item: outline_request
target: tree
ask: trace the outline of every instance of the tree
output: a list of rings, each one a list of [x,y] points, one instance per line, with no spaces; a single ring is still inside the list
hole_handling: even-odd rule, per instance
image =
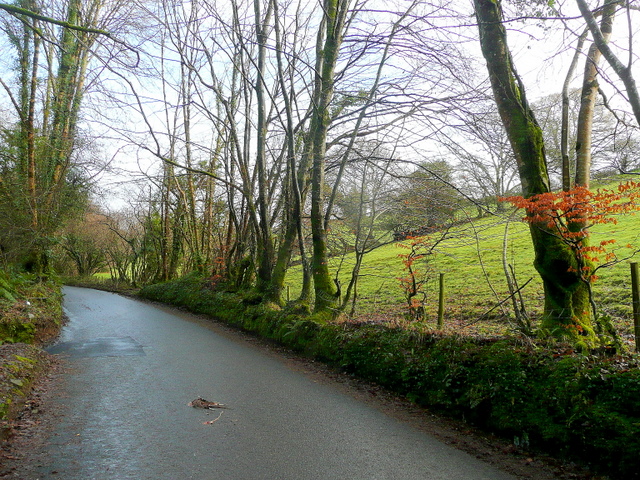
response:
[[[487,111],[475,114],[470,113],[461,129],[465,137],[466,142],[449,143],[448,147],[452,150],[458,161],[457,169],[463,184],[464,191],[472,197],[474,201],[484,206],[488,203],[495,203],[498,211],[503,210],[503,203],[497,200],[507,195],[518,187],[518,175],[515,158],[495,106]]]
[[[485,59],[495,100],[517,162],[524,198],[550,192],[551,188],[547,168],[543,133],[528,102],[522,81],[516,72],[507,42],[506,30],[504,26],[501,2],[489,0],[474,0],[482,52]],[[569,338],[588,347],[595,344],[595,335],[591,321],[588,286],[584,283],[578,271],[579,265],[574,252],[560,239],[550,233],[545,222],[532,221],[529,226],[535,253],[534,265],[542,279],[545,293],[545,304],[542,328],[559,337]]]
[[[323,9],[323,20],[318,35],[318,45],[317,70],[313,95],[314,103],[310,125],[310,141],[312,145],[311,204],[311,224],[313,243],[312,268],[315,294],[315,311],[324,311],[337,305],[337,290],[329,274],[325,218],[323,210],[324,196],[327,133],[330,121],[330,106],[334,91],[336,65],[345,29],[350,0],[324,0]]]
[[[631,51],[629,51],[629,59],[626,65],[621,62],[615,53],[608,44],[609,32],[610,24],[598,25],[594,15],[585,0],[575,0],[585,21],[593,37],[594,43],[597,48],[601,53],[623,83],[627,92],[627,98],[637,122],[640,126],[640,96],[632,72],[632,65],[634,58]],[[629,25],[631,25],[631,18],[630,14],[631,8],[630,1],[624,4]],[[606,2],[606,6],[616,6],[618,2]],[[632,44],[631,37],[628,43]],[[629,35],[633,33],[630,30]]]
[[[83,220],[66,227],[62,233],[62,237],[60,243],[61,248],[73,263],[76,274],[82,277],[90,276],[107,266],[105,251],[107,247],[108,230],[104,223],[106,219],[94,205],[86,212]]]
[[[146,42],[135,69],[123,69],[117,63],[112,73],[133,97],[141,123],[117,127],[118,133],[162,162],[163,167],[149,170],[148,181],[156,188],[161,230],[160,253],[163,279],[172,274],[172,259],[178,251],[184,270],[202,264],[204,273],[212,273],[223,257],[228,284],[256,287],[255,298],[281,305],[285,274],[297,246],[302,262],[309,264],[299,299],[309,303],[313,275],[317,311],[339,309],[340,298],[327,264],[330,253],[326,238],[335,221],[341,185],[362,144],[370,141],[395,147],[425,138],[441,127],[440,113],[449,109],[452,100],[463,96],[450,73],[455,70],[450,61],[455,46],[435,34],[436,30],[424,24],[422,20],[442,6],[423,0],[388,5],[384,16],[366,1],[286,2],[271,0],[233,0],[229,9],[222,9],[212,0],[195,0],[188,2],[161,1],[145,5],[154,18],[144,36]],[[434,35],[434,47],[415,49],[415,41],[426,32]],[[222,198],[226,206],[226,218],[218,222],[214,213]],[[419,117],[424,129],[406,128],[407,120]],[[111,100],[120,108],[132,107],[116,97]],[[420,56],[423,51],[431,55],[429,63]],[[306,243],[310,224],[313,243]],[[146,83],[157,82],[157,88],[150,88]],[[199,253],[204,262],[195,261]]]
[[[453,221],[461,199],[457,191],[452,187],[453,179],[453,168],[444,160],[434,160],[429,162],[425,161],[417,166],[410,173],[400,176],[397,180],[395,191],[389,196],[393,206],[387,214],[387,219],[393,222],[392,228],[400,236],[414,236],[434,231]]]
[[[13,250],[13,258],[20,267],[45,276],[50,268],[48,258],[54,234],[73,212],[81,208],[87,197],[86,177],[77,166],[81,143],[78,132],[80,109],[86,87],[87,70],[97,36],[106,32],[95,27],[107,17],[102,17],[104,4],[98,0],[87,2],[70,0],[62,5],[41,6],[36,0],[18,0],[14,6],[3,4],[0,7],[13,15],[3,20],[3,31],[9,42],[14,62],[14,80],[0,80],[1,85],[13,106],[13,125],[6,127],[2,137],[5,154],[1,160],[3,173],[0,183],[0,203],[6,215],[1,243]],[[65,12],[64,20],[54,20],[45,8],[55,11],[60,6]],[[51,25],[61,25],[57,32]],[[115,6],[109,15],[118,10]]]
[[[591,245],[588,241],[590,234],[590,227],[597,224],[617,224],[617,215],[636,212],[640,207],[638,200],[640,196],[640,184],[630,181],[619,185],[617,190],[603,189],[593,192],[583,186],[579,185],[573,189],[556,193],[551,192],[535,195],[528,198],[518,197],[511,197],[506,200],[527,211],[526,221],[539,225],[546,225],[547,232],[563,242],[572,252],[576,261],[576,268],[571,267],[570,273],[579,275],[589,294],[589,302],[592,309],[594,318],[598,319],[596,306],[590,285],[597,280],[596,272],[601,268],[620,262],[616,252],[609,249],[616,243],[615,239],[602,240],[598,245]],[[618,349],[620,345],[616,332],[607,320],[602,326],[599,321],[596,325],[597,332],[603,342],[607,341],[605,334],[609,335]],[[581,326],[576,324],[572,327],[579,336]],[[632,245],[627,245],[622,248],[632,249]]]
[[[354,315],[358,296],[358,283],[365,255],[390,242],[390,233],[395,224],[388,217],[396,218],[393,214],[394,202],[390,200],[400,187],[395,178],[396,160],[392,153],[387,151],[384,144],[371,141],[359,144],[351,152],[351,159],[344,168],[341,182],[334,201],[336,219],[332,221],[332,237],[340,241],[342,249],[337,255],[342,254],[341,267],[350,260],[351,270],[348,284],[344,288],[337,279],[341,268],[335,273],[335,281],[341,294],[341,303],[338,310],[343,311],[350,305],[349,315]],[[345,152],[338,152],[340,157]]]
[[[591,154],[591,172],[594,176],[597,172],[630,171],[638,165],[634,158],[638,139],[638,130],[631,127],[622,113],[609,110],[603,101],[597,101],[594,107],[590,144]],[[576,172],[576,130],[581,93],[581,89],[572,89],[567,96],[567,137],[566,144],[573,147],[567,149],[566,160],[563,160],[562,133],[563,126],[562,111],[560,106],[563,102],[559,94],[551,94],[538,100],[533,107],[543,131],[549,171],[553,184],[557,184],[565,168],[570,178],[567,190],[572,187]]]
[[[430,264],[433,255],[437,254],[437,248],[440,243],[447,239],[449,233],[448,228],[443,228],[432,235],[428,235],[416,237],[410,237],[397,245],[409,251],[399,255],[404,266],[405,276],[398,278],[399,283],[407,304],[407,317],[413,321],[424,321],[426,317],[425,305],[427,297],[426,286],[434,275],[433,269]],[[439,319],[439,329],[442,326]]]
[[[602,52],[595,41],[589,49],[586,60],[580,99],[580,109],[578,114],[575,149],[576,153],[576,165],[575,184],[589,189],[592,161],[592,150],[591,145],[596,101],[599,89],[598,80],[598,68]],[[605,2],[604,6],[601,11],[601,20],[600,27],[603,34],[603,40],[607,42],[611,35],[613,22],[617,6],[617,2],[610,0]]]

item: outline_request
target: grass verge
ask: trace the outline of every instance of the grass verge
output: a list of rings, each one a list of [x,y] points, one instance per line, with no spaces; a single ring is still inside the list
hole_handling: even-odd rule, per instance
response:
[[[12,421],[19,415],[35,381],[47,370],[48,356],[40,346],[54,339],[58,334],[62,325],[62,297],[59,284],[52,282],[43,282],[35,281],[27,276],[10,276],[2,274],[3,288],[6,293],[0,301],[0,438],[5,439],[10,435]]]

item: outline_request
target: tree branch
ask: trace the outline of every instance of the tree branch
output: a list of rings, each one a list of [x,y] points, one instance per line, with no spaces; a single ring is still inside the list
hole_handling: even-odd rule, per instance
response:
[[[585,0],[575,0],[578,6],[582,15],[586,22],[589,29],[598,48],[609,64],[624,83],[634,115],[640,126],[640,98],[635,81],[632,75],[630,67],[625,66],[618,58],[609,46],[605,38]]]
[[[4,10],[15,16],[23,15],[31,18],[58,25],[67,28],[88,33],[93,33],[103,35],[111,38],[111,33],[101,29],[80,26],[69,22],[55,19],[37,13],[30,10],[3,3],[0,3],[0,10]]]

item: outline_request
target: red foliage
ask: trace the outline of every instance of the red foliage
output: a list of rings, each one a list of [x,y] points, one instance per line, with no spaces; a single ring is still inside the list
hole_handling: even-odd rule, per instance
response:
[[[209,284],[211,289],[214,290],[222,283],[224,283],[227,279],[226,258],[221,254],[213,259],[212,265],[213,269],[212,273],[209,279]]]
[[[501,199],[527,211],[527,216],[522,220],[544,229],[558,237],[573,250],[578,263],[581,276],[587,281],[592,282],[598,278],[592,274],[596,269],[617,262],[616,254],[606,248],[616,243],[615,239],[605,240],[596,245],[589,245],[590,227],[599,224],[617,224],[617,215],[631,213],[640,210],[640,183],[629,181],[618,186],[617,191],[608,189],[600,189],[594,192],[580,186],[568,191],[538,194],[527,198],[516,196]],[[602,265],[594,269],[592,265],[598,263]],[[625,248],[633,248],[630,244]]]
[[[402,260],[407,275],[403,277],[397,277],[398,281],[406,299],[410,317],[415,320],[421,320],[424,315],[424,303],[426,298],[426,294],[423,289],[429,278],[428,275],[429,271],[426,263],[421,266],[415,265],[417,261],[422,260],[433,253],[433,249],[435,245],[428,236],[420,237],[407,237],[408,243],[398,243],[397,245],[402,248],[409,249],[409,252],[398,255]]]

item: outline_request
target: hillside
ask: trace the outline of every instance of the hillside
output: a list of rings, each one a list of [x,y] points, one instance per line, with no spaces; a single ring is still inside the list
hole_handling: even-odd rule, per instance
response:
[[[473,334],[500,334],[513,330],[513,310],[503,266],[503,253],[514,272],[521,291],[526,311],[533,321],[541,314],[543,306],[542,284],[533,266],[533,253],[527,225],[521,221],[522,212],[510,209],[508,215],[474,219],[450,229],[431,254],[423,260],[420,268],[427,272],[425,312],[427,326],[435,328],[438,306],[439,273],[445,273],[445,329]],[[355,321],[381,321],[404,322],[408,308],[398,278],[406,276],[400,256],[408,253],[408,240],[383,246],[366,255],[360,273]],[[627,341],[631,342],[632,320],[631,291],[629,262],[638,260],[638,255],[631,260],[625,259],[634,251],[624,247],[628,244],[640,250],[640,215],[621,215],[616,225],[597,226],[592,229],[592,244],[607,239],[616,239],[615,249],[621,262],[616,265],[599,270],[594,289],[597,305],[602,313],[610,316]],[[334,272],[340,268],[340,280],[343,286],[348,283],[354,260],[353,253],[341,257],[333,257],[331,266]],[[300,267],[294,267],[286,280],[293,299],[296,295],[301,276]],[[605,189],[614,187],[625,178],[604,185]]]

